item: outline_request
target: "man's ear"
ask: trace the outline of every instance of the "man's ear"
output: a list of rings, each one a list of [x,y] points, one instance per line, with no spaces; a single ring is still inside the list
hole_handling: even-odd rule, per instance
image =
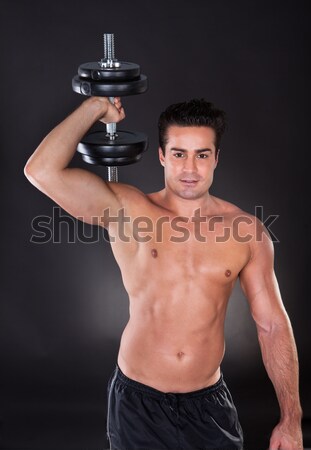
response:
[[[215,166],[214,168],[215,170],[218,164],[219,159],[220,149],[217,149],[216,153],[215,162]]]
[[[165,166],[165,155],[164,155],[161,147],[158,148],[159,154],[159,158],[160,162],[163,167]]]

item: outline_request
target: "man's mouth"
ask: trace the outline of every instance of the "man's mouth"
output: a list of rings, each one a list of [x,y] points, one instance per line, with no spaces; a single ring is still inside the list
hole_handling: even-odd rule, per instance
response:
[[[198,181],[199,180],[191,179],[181,179],[180,181],[184,184],[191,186],[195,185]]]

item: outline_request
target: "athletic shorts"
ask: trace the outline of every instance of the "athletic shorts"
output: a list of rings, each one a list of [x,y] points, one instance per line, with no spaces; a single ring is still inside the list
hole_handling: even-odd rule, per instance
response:
[[[108,384],[107,434],[111,450],[212,450],[229,450],[243,449],[243,433],[233,401],[222,374],[219,380],[215,384],[202,389],[186,393],[165,393],[124,376],[117,364]]]

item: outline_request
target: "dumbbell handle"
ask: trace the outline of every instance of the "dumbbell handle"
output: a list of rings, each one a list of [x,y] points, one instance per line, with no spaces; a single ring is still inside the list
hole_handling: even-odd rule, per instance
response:
[[[115,122],[111,122],[106,124],[107,137],[108,137],[112,140],[116,139],[117,136],[116,131],[116,124]],[[109,101],[113,104],[114,104],[114,97],[109,97]]]
[[[114,38],[114,34],[108,33],[103,34],[104,48],[104,58],[103,63],[106,63],[110,67],[114,66],[115,57]],[[118,182],[118,170],[116,166],[108,166],[108,182]],[[112,140],[116,139],[117,136],[116,131],[116,123],[107,123],[106,126],[107,136]],[[114,97],[109,97],[110,102],[113,104],[114,102]]]
[[[114,35],[115,34],[110,33],[106,33],[103,35],[104,49],[104,58],[102,62],[110,67],[114,67],[115,58]],[[116,123],[107,123],[106,126],[107,136],[112,140],[113,140],[117,137],[116,132]],[[113,104],[114,102],[114,97],[109,97],[110,102]]]
[[[106,124],[106,126],[107,136],[112,140],[116,139],[117,136],[116,131],[116,124],[117,123],[114,122]],[[108,181],[111,182],[118,182],[118,170],[116,166],[108,166]],[[109,100],[113,105],[114,101],[114,97],[109,97]]]
[[[117,166],[108,166],[108,181],[111,182],[118,182],[118,170]]]

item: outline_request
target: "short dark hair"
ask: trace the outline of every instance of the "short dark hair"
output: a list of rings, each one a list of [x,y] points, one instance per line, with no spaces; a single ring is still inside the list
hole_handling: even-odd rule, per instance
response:
[[[203,98],[199,99],[195,99],[170,105],[161,114],[158,122],[159,140],[159,144],[164,154],[166,145],[168,140],[167,135],[167,131],[170,126],[174,125],[186,127],[189,126],[205,126],[214,129],[216,136],[216,143],[215,141],[216,150],[219,150],[220,142],[222,136],[226,128],[226,113],[213,105],[213,103],[208,102]]]

